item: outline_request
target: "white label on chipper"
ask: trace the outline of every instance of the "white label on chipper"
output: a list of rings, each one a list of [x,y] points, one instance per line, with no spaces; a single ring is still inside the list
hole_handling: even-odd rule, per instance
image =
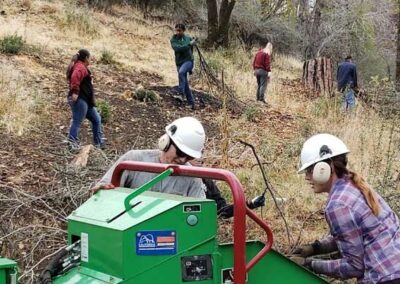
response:
[[[89,238],[87,233],[81,233],[81,261],[88,262],[89,260]]]

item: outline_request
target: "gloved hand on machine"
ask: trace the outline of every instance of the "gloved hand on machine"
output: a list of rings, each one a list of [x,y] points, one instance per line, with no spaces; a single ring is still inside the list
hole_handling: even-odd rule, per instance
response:
[[[332,236],[328,236],[328,237],[321,241],[317,240],[310,244],[303,245],[295,249],[290,259],[294,262],[309,269],[309,270],[313,270],[312,265],[313,260],[317,260],[312,256],[327,254],[338,251],[337,245]]]
[[[218,206],[218,202],[217,205],[218,210],[217,212],[218,216],[223,218],[225,219],[233,217],[234,213],[234,208],[232,204],[227,205],[225,201],[225,206]],[[259,196],[258,196],[249,201],[246,202],[247,207],[251,209],[255,209],[260,207],[265,206],[265,198],[264,194]]]

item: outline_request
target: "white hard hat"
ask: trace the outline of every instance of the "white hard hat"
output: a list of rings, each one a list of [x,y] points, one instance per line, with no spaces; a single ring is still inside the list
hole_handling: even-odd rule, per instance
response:
[[[318,134],[309,138],[303,145],[301,153],[301,166],[298,172],[300,173],[304,173],[304,170],[318,162],[337,156],[348,153],[349,151],[346,145],[340,139],[333,135],[329,134]]]
[[[196,119],[192,117],[184,117],[178,119],[174,121],[165,128],[167,134],[178,148],[183,152],[189,156],[195,158],[201,158],[204,146],[205,140],[205,132],[203,127],[201,123]]]

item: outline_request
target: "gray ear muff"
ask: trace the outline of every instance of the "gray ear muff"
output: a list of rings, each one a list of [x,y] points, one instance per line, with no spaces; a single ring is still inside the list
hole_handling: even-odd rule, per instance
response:
[[[325,162],[319,162],[314,166],[313,171],[312,178],[315,183],[320,184],[324,184],[328,182],[330,178],[331,174],[331,168],[329,164]]]
[[[164,151],[164,152],[168,150],[169,147],[171,142],[170,137],[166,134],[162,135],[159,139],[158,144],[159,150]]]

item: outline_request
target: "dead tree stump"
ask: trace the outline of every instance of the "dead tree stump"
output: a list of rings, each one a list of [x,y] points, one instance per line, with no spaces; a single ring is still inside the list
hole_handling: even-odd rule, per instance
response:
[[[303,84],[308,88],[320,95],[333,95],[333,91],[334,91],[333,87],[332,68],[333,68],[331,59],[326,57],[317,57],[319,58],[312,59],[304,62],[303,69]]]

